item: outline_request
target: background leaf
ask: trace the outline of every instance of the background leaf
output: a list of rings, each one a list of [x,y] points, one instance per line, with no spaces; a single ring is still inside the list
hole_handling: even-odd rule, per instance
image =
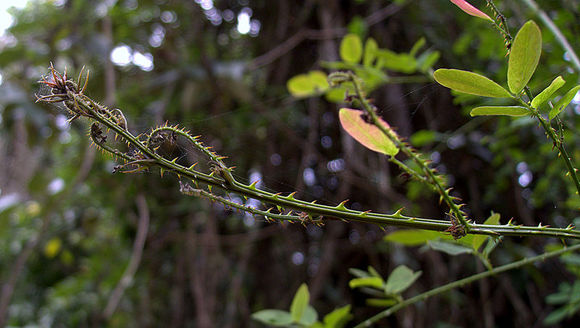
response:
[[[458,244],[448,242],[438,241],[429,241],[428,244],[432,249],[443,252],[447,254],[455,256],[457,255],[471,253],[473,252],[472,248]]]
[[[404,53],[397,53],[387,49],[381,49],[377,51],[377,56],[381,62],[380,66],[393,71],[400,72],[408,74],[415,72],[417,69],[417,63],[416,59],[412,56],[408,54]]]
[[[397,300],[393,298],[368,298],[365,303],[370,306],[377,307],[389,307],[394,305],[397,304]]]
[[[365,66],[371,66],[374,61],[376,58],[378,47],[379,49],[377,42],[372,38],[368,38],[365,43],[363,62],[364,67]]]
[[[286,326],[292,323],[293,321],[291,314],[287,311],[271,309],[266,309],[268,310],[263,310],[256,312],[252,314],[252,319],[256,320],[270,326]]]
[[[351,289],[363,287],[371,287],[379,289],[382,289],[384,284],[384,280],[382,278],[378,277],[365,277],[363,278],[357,278],[350,280],[349,285]]]
[[[535,71],[538,64],[541,53],[542,43],[542,39],[541,32],[536,23],[532,21],[527,21],[522,27],[517,34],[512,44],[508,64],[508,70],[507,77],[509,89],[513,94],[519,94],[527,84]]]
[[[306,74],[300,74],[295,76],[288,80],[287,85],[287,89],[294,97],[299,98],[308,97],[321,94],[330,88],[327,80],[327,76],[324,72],[320,71],[312,71]]]
[[[346,35],[342,40],[340,47],[340,56],[342,60],[348,63],[359,63],[362,57],[363,48],[362,47],[362,42],[358,35],[350,33]]]
[[[318,314],[314,308],[310,305],[308,305],[305,309],[301,317],[298,321],[298,323],[305,326],[309,326],[313,324],[317,321],[318,317]]]
[[[387,281],[385,288],[385,294],[398,294],[404,291],[410,286],[418,279],[422,271],[414,272],[411,269],[404,265],[400,265],[391,273]]]
[[[347,305],[342,307],[341,307],[334,310],[325,316],[323,321],[326,328],[331,328],[335,327],[337,328],[341,328],[345,326],[353,317],[350,312],[351,308],[351,305]]]
[[[479,250],[479,249],[483,243],[487,238],[491,238],[489,236],[481,235],[475,235],[474,237],[473,235],[472,245],[474,250]],[[493,213],[484,223],[484,225],[495,225],[499,224],[500,216],[501,215],[497,213]]]
[[[406,246],[417,246],[425,244],[428,241],[437,239],[443,236],[443,234],[435,231],[408,229],[410,230],[399,230],[391,233],[384,237],[385,241],[393,242],[405,245]]]
[[[294,297],[290,308],[290,312],[292,319],[296,322],[300,321],[308,305],[310,296],[307,285],[303,283],[299,288],[296,293]]]

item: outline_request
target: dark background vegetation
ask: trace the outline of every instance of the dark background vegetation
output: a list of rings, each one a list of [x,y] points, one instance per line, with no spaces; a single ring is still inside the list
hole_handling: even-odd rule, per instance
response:
[[[336,105],[319,98],[295,101],[286,91],[286,81],[293,76],[320,67],[320,61],[338,60],[338,42],[348,31],[376,39],[381,47],[404,53],[422,36],[429,47],[442,53],[437,66],[476,70],[505,83],[505,50],[500,36],[484,21],[467,16],[447,1],[262,1],[236,0],[214,1],[142,0],[94,1],[64,0],[60,1],[32,1],[23,10],[13,12],[16,20],[0,46],[0,127],[0,322],[14,326],[95,327],[257,327],[250,314],[265,307],[287,309],[299,284],[308,283],[313,305],[321,315],[346,304],[352,304],[356,323],[379,311],[365,306],[362,294],[348,289],[349,267],[364,269],[370,264],[385,276],[400,263],[424,273],[407,294],[412,295],[485,269],[469,255],[454,257],[419,248],[405,248],[380,241],[385,234],[378,226],[329,221],[323,227],[268,223],[180,193],[176,177],[151,173],[111,174],[115,162],[90,145],[84,120],[65,125],[65,111],[34,103],[38,79],[46,73],[49,62],[75,76],[83,65],[90,69],[89,95],[109,106],[122,108],[134,133],[168,122],[189,129],[228,160],[241,178],[260,177],[264,188],[284,192],[297,191],[297,197],[334,205],[348,198],[350,208],[391,212],[403,206],[407,214],[443,218],[444,210],[433,193],[404,177],[381,156],[362,148],[339,128]],[[502,214],[502,224],[512,217],[521,224],[565,226],[574,220],[579,203],[570,182],[563,177],[565,170],[536,124],[527,119],[470,119],[446,89],[432,83],[382,86],[371,95],[384,118],[406,138],[423,129],[436,131],[436,140],[420,149],[433,159],[440,172],[447,173],[472,218],[480,223],[494,211]],[[536,326],[554,309],[544,301],[562,283],[576,278],[556,259],[464,287],[406,309],[382,323],[405,327],[498,326]],[[531,89],[543,88],[559,73],[574,84],[578,75],[567,67],[562,49],[544,28],[544,52]],[[578,1],[552,1],[540,3],[575,46],[580,33]],[[491,259],[497,265],[541,252],[548,240],[536,238],[506,238]],[[498,1],[513,33],[532,15],[521,1]],[[139,54],[152,58],[154,66],[112,63],[110,51],[125,44],[138,64]],[[568,146],[577,149],[577,115],[571,111],[565,115]],[[237,32],[238,14],[250,11],[254,29],[245,35]],[[481,9],[485,1],[471,1]],[[481,100],[465,99],[469,106]]]

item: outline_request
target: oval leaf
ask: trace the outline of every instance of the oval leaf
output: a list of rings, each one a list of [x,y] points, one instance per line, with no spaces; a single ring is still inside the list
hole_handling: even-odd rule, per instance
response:
[[[374,298],[370,298],[366,300],[366,304],[369,306],[386,308],[394,305],[397,304],[397,300],[394,298],[382,299]]]
[[[382,278],[378,277],[366,277],[362,278],[356,278],[349,281],[349,287],[352,289],[362,287],[371,287],[379,289],[383,289],[384,282]]]
[[[289,312],[280,310],[269,309],[267,310],[263,310],[256,312],[252,314],[252,319],[271,326],[288,326],[293,322],[292,317]]]
[[[314,308],[310,305],[308,305],[305,310],[301,318],[297,323],[306,327],[310,327],[312,325],[316,322],[318,318],[318,314]]]
[[[431,130],[420,130],[411,135],[411,136],[409,140],[413,146],[417,147],[421,147],[435,141],[435,140],[437,136],[436,132]]]
[[[432,249],[446,253],[453,256],[468,253],[472,253],[472,248],[468,247],[458,244],[440,241],[432,241],[428,242],[428,244]]]
[[[299,288],[295,295],[291,305],[290,310],[291,316],[294,322],[299,322],[304,314],[309,302],[309,297],[310,297],[307,285],[303,283]]]
[[[380,49],[376,51],[379,62],[377,64],[377,68],[381,68],[383,67],[390,70],[409,74],[415,72],[417,68],[417,60],[412,56],[408,54],[404,53],[399,54],[387,49]]]
[[[517,106],[483,106],[472,109],[470,113],[471,116],[499,115],[516,116],[522,116],[526,115],[530,113],[525,107]]]
[[[331,312],[324,317],[324,323],[325,327],[332,327],[341,328],[345,326],[347,322],[351,320],[353,316],[350,312],[351,306],[347,305],[336,309]]]
[[[380,129],[372,124],[368,123],[361,117],[363,112],[359,110],[350,109],[346,108],[342,108],[339,113],[339,118],[342,126],[346,131],[350,135],[361,144],[371,150],[382,153],[387,155],[394,156],[398,153],[399,149],[395,145],[387,136],[382,133]],[[381,124],[388,129],[390,129],[390,127],[384,120],[380,119]]]
[[[329,85],[327,80],[327,76],[324,72],[320,71],[312,71],[306,74],[300,74],[291,78],[287,83],[287,89],[294,97],[299,98],[308,97],[320,94],[324,92],[329,89]]]
[[[340,46],[340,56],[342,60],[348,63],[356,63],[360,62],[362,55],[362,42],[358,35],[350,33],[346,35],[342,40]]]
[[[417,62],[418,67],[419,71],[426,73],[429,69],[430,70],[440,57],[440,52],[438,51],[426,51],[418,57]]]
[[[371,66],[373,62],[376,58],[378,48],[378,44],[377,43],[373,38],[368,38],[365,44],[364,52],[363,65],[366,66]]]
[[[454,69],[439,69],[434,72],[434,79],[440,84],[448,88],[461,92],[480,96],[491,97],[511,97],[508,91],[495,82],[486,77],[476,73]]]
[[[327,74],[322,71],[316,70],[315,71],[311,71],[308,73],[308,77],[315,91],[319,93],[323,92],[329,88],[331,86],[329,86]]]
[[[549,117],[550,121],[552,119],[560,113],[574,98],[580,89],[580,85],[573,88],[566,93],[556,104],[550,111],[549,113]]]
[[[428,241],[437,239],[443,236],[441,233],[435,231],[421,230],[415,230],[412,229],[408,230],[399,230],[389,234],[383,239],[386,241],[398,243],[407,246],[417,246],[425,244]]]
[[[385,288],[385,294],[398,294],[404,291],[416,281],[421,274],[421,271],[413,272],[411,269],[404,265],[400,265],[391,273],[387,281]]]
[[[528,21],[519,31],[512,44],[508,64],[508,70],[507,77],[509,89],[513,94],[519,94],[527,84],[535,71],[538,64],[541,52],[542,42],[541,32],[536,23],[532,21]]]
[[[303,97],[307,97],[311,95],[313,87],[307,74],[302,74],[295,76],[288,80],[287,85],[288,90],[293,96],[298,98]]]
[[[551,97],[553,93],[563,86],[565,84],[565,80],[560,76],[559,76],[553,80],[551,84],[535,97],[534,98],[531,103],[531,106],[537,109],[542,105],[547,102],[547,100]]]
[[[476,251],[480,250],[479,249],[487,238],[491,238],[485,235],[475,235],[473,238],[472,243],[473,249]],[[497,213],[493,213],[484,223],[484,225],[496,225],[498,224],[500,219],[500,215]]]

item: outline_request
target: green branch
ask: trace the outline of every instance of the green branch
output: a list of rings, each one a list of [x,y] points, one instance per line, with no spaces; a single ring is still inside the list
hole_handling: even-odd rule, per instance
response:
[[[455,281],[420,294],[405,300],[387,309],[355,326],[355,328],[369,327],[378,321],[389,316],[402,309],[408,306],[459,287],[461,287],[479,280],[521,267],[538,261],[543,261],[549,258],[556,257],[568,252],[580,250],[580,243],[573,246],[535,256],[494,268],[494,269],[483,272]]]

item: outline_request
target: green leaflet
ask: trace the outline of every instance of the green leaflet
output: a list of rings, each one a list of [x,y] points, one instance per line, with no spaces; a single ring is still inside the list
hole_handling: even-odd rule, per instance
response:
[[[294,97],[299,98],[312,96],[320,94],[324,92],[329,89],[329,85],[327,80],[327,76],[324,72],[320,71],[312,71],[305,74],[300,74],[293,77],[287,82],[287,89]]]
[[[361,116],[363,115],[363,111],[346,108],[342,108],[339,112],[339,117],[341,124],[345,131],[361,144],[367,148],[387,155],[394,156],[398,153],[399,149],[395,145],[379,128],[372,124],[365,122]],[[389,130],[390,126],[380,118],[381,123]]]
[[[431,240],[435,240],[445,235],[441,233],[436,231],[421,230],[415,229],[408,229],[406,230],[399,230],[389,234],[385,236],[383,240],[391,242],[399,243],[406,246],[418,246],[422,245]]]
[[[565,80],[560,76],[558,76],[558,77],[554,79],[548,87],[547,87],[532,100],[531,105],[533,107],[537,109],[542,105],[547,102],[554,92],[555,92],[565,84]]]
[[[291,316],[294,322],[300,321],[305,312],[308,305],[310,296],[307,285],[303,283],[299,288],[295,295],[291,305],[290,310]]]
[[[475,108],[471,110],[470,115],[473,116],[497,115],[518,116],[522,116],[526,115],[530,113],[525,107],[517,106],[481,106]]]
[[[335,309],[330,313],[325,316],[323,320],[324,322],[324,326],[329,328],[332,327],[341,328],[345,326],[347,322],[351,320],[353,316],[350,312],[351,306],[347,305],[340,308]]]
[[[394,305],[398,302],[396,298],[368,298],[365,303],[369,306],[386,308]]]
[[[409,53],[410,56],[415,57],[420,49],[426,44],[426,41],[424,37],[421,37],[413,46]]]
[[[448,242],[440,241],[429,241],[428,244],[432,249],[446,253],[453,256],[459,255],[461,254],[472,253],[473,251],[471,247],[464,246],[460,244]]]
[[[549,118],[550,120],[557,116],[574,98],[580,89],[580,85],[578,85],[567,92],[554,106],[550,111],[549,114]]]
[[[480,96],[491,97],[511,97],[508,91],[495,82],[486,77],[479,74],[468,71],[453,69],[439,69],[434,72],[434,79],[440,84],[448,88],[461,92]]]
[[[435,63],[440,57],[440,52],[438,51],[427,51],[423,53],[417,58],[417,67],[420,71],[425,73],[432,68]]]
[[[392,51],[388,49],[379,49],[377,52],[377,57],[380,62],[380,66],[385,68],[391,70],[408,74],[415,72],[417,68],[417,62],[415,58],[409,54],[405,53],[397,53]]]
[[[420,271],[414,273],[411,269],[404,265],[399,265],[401,266],[396,267],[390,275],[385,286],[385,294],[398,294],[406,290],[410,286],[418,279],[422,272]]]
[[[340,56],[342,60],[348,63],[359,63],[362,57],[363,48],[361,39],[355,34],[347,34],[342,40],[340,46]]]
[[[409,139],[412,145],[416,147],[421,147],[430,143],[431,143],[436,140],[437,136],[436,132],[431,130],[420,130],[411,135],[410,139]]]
[[[472,244],[474,251],[478,251],[479,249],[487,238],[491,238],[491,237],[483,235],[476,235],[473,237]],[[498,213],[493,213],[484,223],[484,225],[495,225],[499,224],[500,216]]]
[[[372,38],[368,38],[365,44],[363,61],[363,65],[366,66],[371,66],[376,58],[377,52],[379,48],[377,42]]]
[[[382,278],[378,277],[365,277],[363,278],[355,278],[349,281],[349,287],[352,289],[362,287],[373,287],[378,289],[382,289],[384,284],[384,282]]]
[[[307,306],[301,318],[297,322],[297,323],[306,327],[308,327],[312,325],[316,322],[318,318],[318,314],[314,308],[311,305],[307,305]]]
[[[293,322],[292,317],[289,312],[281,310],[267,309],[268,310],[263,310],[256,312],[252,314],[252,319],[256,320],[265,324],[272,326],[287,326]]]
[[[509,57],[507,78],[509,90],[515,94],[519,94],[527,84],[537,67],[541,53],[542,41],[541,31],[535,22],[529,21],[521,27],[513,42]]]

